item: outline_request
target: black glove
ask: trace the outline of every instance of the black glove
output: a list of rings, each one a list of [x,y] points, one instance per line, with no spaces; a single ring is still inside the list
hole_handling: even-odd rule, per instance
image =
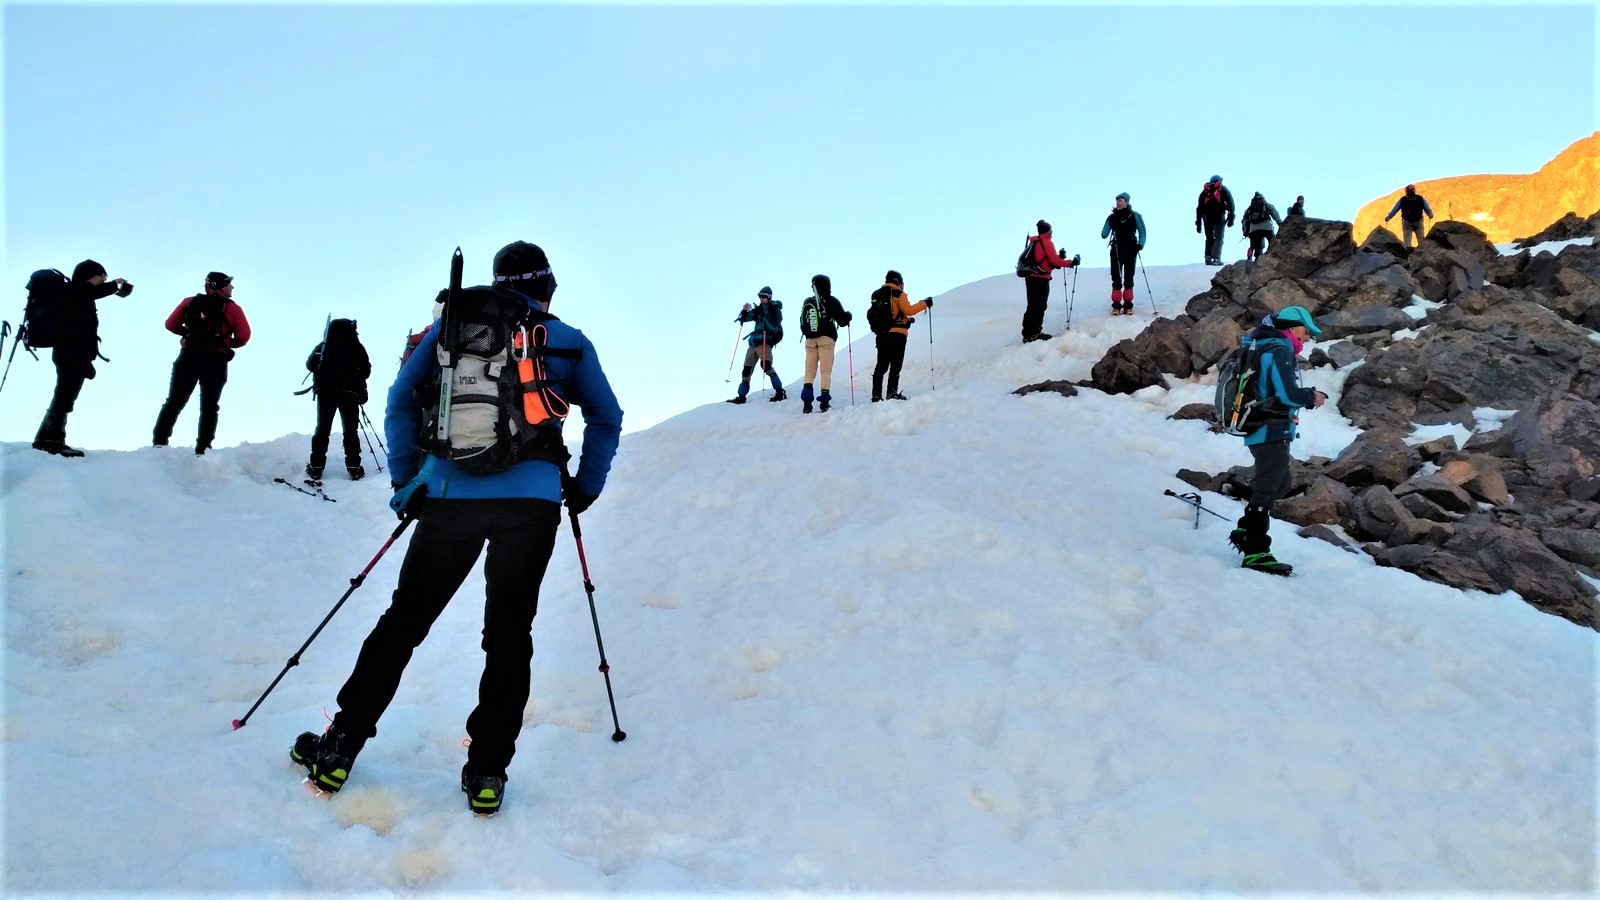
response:
[[[133,292],[134,284],[124,281],[119,281],[115,292],[116,296],[125,298]]]
[[[1136,243],[1136,253],[1142,252],[1143,244],[1141,243]]]
[[[925,298],[924,302],[926,306],[926,308],[931,309],[934,303],[932,296]]]
[[[1071,261],[1072,267],[1077,267],[1081,262],[1081,254],[1075,254]]]
[[[843,315],[841,322],[846,326],[850,325],[854,315],[846,311]]]
[[[1231,214],[1226,221],[1225,226],[1230,228],[1234,226],[1234,218]]]
[[[590,508],[597,499],[597,495],[590,495],[582,491],[577,485],[575,479],[563,478],[562,485],[562,492],[566,507],[573,515],[580,515]]]
[[[1201,233],[1202,227],[1199,221],[1196,221],[1195,227],[1196,233]]]

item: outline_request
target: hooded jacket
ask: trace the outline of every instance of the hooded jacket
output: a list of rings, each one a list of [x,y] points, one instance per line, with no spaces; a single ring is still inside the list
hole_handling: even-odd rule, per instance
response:
[[[1242,218],[1245,234],[1251,234],[1261,232],[1266,232],[1270,235],[1274,230],[1273,223],[1282,224],[1282,220],[1274,206],[1266,201],[1261,194],[1257,193],[1252,199],[1251,203],[1246,209]],[[1257,214],[1259,218],[1252,217]]]
[[[55,348],[58,353],[80,361],[91,361],[98,356],[98,318],[96,301],[117,292],[117,285],[108,281],[97,285],[89,283],[89,279],[97,275],[106,275],[106,270],[94,260],[84,260],[75,267],[70,282],[62,292],[56,312],[58,335]]]
[[[747,337],[748,344],[753,347],[764,345],[769,346],[777,344],[783,338],[782,315],[782,302],[769,298],[765,303],[754,304],[749,310],[742,310],[737,319],[738,322],[754,322],[754,327]]]
[[[815,293],[803,303],[800,312],[800,325],[802,334],[808,339],[821,338],[838,339],[838,326],[849,325],[853,315],[844,309],[841,302],[831,294],[831,281],[826,275],[820,275],[813,279],[812,285]],[[812,327],[812,309],[818,310],[816,326]]]
[[[1260,374],[1256,381],[1256,397],[1267,412],[1282,416],[1267,422],[1249,434],[1244,442],[1247,446],[1273,442],[1290,442],[1297,436],[1298,409],[1315,405],[1316,391],[1300,386],[1295,350],[1286,332],[1264,322],[1240,342],[1245,346],[1258,348]]]

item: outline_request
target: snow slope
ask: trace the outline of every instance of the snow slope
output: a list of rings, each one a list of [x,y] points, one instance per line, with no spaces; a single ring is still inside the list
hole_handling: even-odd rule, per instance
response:
[[[1149,317],[1107,318],[1105,270],[1083,271],[1070,333],[1059,294],[1046,321],[1055,341],[1020,346],[1021,285],[1006,275],[947,292],[912,334],[902,403],[868,404],[861,374],[852,406],[846,367],[870,371],[871,335],[838,357],[835,412],[801,417],[798,403],[707,404],[624,440],[608,492],[585,518],[585,537],[626,742],[614,745],[573,543],[561,538],[536,619],[534,687],[503,813],[489,821],[470,816],[458,788],[464,726],[480,674],[481,580],[469,581],[414,659],[398,696],[340,795],[309,798],[286,754],[297,732],[317,728],[393,585],[403,546],[389,553],[242,731],[231,729],[394,528],[383,478],[329,484],[330,504],[271,483],[304,463],[303,435],[194,456],[184,451],[99,452],[72,462],[6,444],[0,452],[5,510],[4,889],[16,896],[53,892],[724,891],[1158,890],[1171,891],[1592,891],[1595,887],[1595,635],[1516,599],[1442,588],[1275,525],[1278,555],[1298,568],[1292,580],[1239,571],[1223,524],[1161,494],[1181,466],[1214,471],[1249,460],[1239,442],[1164,416],[1211,393],[1202,381],[1127,397],[1009,394],[1026,382],[1083,378],[1111,342],[1138,333]],[[1330,406],[1307,416],[1297,455],[1337,453],[1356,433]],[[1170,315],[1206,284],[1210,268],[1151,269],[1157,304]],[[781,346],[777,370],[794,383],[801,351]],[[1345,375],[1321,369],[1307,381],[1335,394]],[[1233,502],[1213,495],[1206,503],[1233,518]]]

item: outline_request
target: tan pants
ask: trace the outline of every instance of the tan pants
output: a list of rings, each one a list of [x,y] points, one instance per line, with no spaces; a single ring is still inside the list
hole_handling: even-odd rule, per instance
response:
[[[1424,231],[1423,222],[1419,219],[1414,221],[1402,218],[1402,236],[1403,244],[1408,248],[1413,247],[1413,239],[1419,247]]]
[[[803,383],[814,385],[819,366],[821,370],[819,389],[823,391],[829,391],[831,383],[831,373],[834,363],[835,339],[826,337],[805,339],[805,365]]]

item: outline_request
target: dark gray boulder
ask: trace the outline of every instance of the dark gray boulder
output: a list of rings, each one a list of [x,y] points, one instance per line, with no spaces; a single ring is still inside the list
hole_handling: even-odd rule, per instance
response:
[[[1398,431],[1379,428],[1363,432],[1349,445],[1323,470],[1322,474],[1356,489],[1373,483],[1394,487],[1404,483],[1421,464],[1420,457],[1414,449],[1408,446]]]

